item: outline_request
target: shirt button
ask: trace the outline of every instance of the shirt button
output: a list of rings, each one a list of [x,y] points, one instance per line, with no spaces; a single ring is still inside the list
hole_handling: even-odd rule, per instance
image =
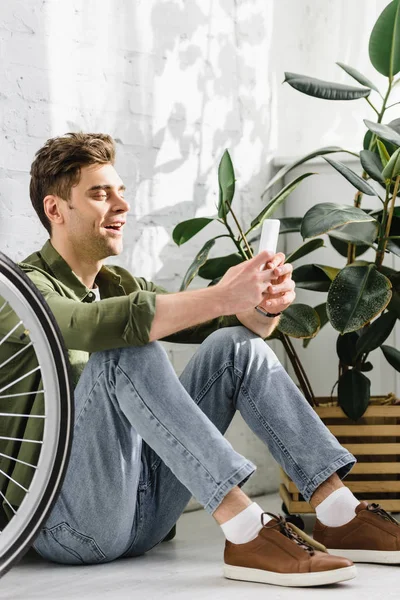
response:
[[[92,298],[90,299],[94,298],[94,295],[91,291],[89,294],[89,298]]]

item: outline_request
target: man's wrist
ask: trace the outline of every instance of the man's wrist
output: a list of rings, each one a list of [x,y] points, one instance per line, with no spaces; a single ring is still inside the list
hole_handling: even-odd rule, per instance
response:
[[[262,308],[263,307],[256,306],[255,309],[257,312],[267,318],[275,318],[281,315],[283,313],[281,312],[275,313],[271,313]]]

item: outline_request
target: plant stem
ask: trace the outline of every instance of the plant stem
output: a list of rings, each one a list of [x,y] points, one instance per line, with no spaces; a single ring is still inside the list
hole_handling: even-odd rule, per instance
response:
[[[386,195],[384,204],[378,244],[378,248],[376,254],[375,264],[378,270],[379,270],[383,263],[385,251],[387,243],[386,234],[386,229],[388,218],[388,206],[390,199],[390,184],[387,184],[386,189]],[[394,199],[397,196],[393,195]]]
[[[394,212],[394,208],[395,202],[399,188],[400,182],[400,175],[398,175],[396,179],[394,188],[391,200],[391,204],[389,210],[388,220],[386,228],[385,237],[385,249],[389,235]]]
[[[289,337],[285,334],[279,333],[279,338],[283,345],[299,381],[300,386],[304,395],[306,399],[312,407],[317,405],[316,399],[307,376],[291,341]]]
[[[226,216],[223,221],[223,222],[229,233],[229,235],[237,248],[239,252],[244,259],[244,260],[248,260],[248,258],[242,248],[240,244],[236,239],[232,229],[227,221]]]
[[[348,246],[347,265],[348,265],[352,264],[355,260],[356,256],[356,245],[354,244],[349,243]],[[357,192],[354,199],[354,205],[356,208],[360,208],[362,199],[363,193],[359,191],[357,191]],[[365,180],[366,179],[367,175],[365,171],[364,170],[362,176]]]
[[[237,219],[235,214],[232,209],[230,207],[230,211],[238,229],[242,239],[244,243],[245,244],[250,257],[250,258],[254,257],[251,249],[248,243],[245,235]]]
[[[365,98],[368,103],[376,113],[379,117],[379,112],[376,108],[371,102],[368,97],[365,97]]]
[[[305,371],[290,339],[286,334],[279,332],[279,339],[281,340],[289,359],[298,378],[300,386],[305,397],[311,406],[316,406],[315,397],[312,388]],[[254,255],[248,243],[245,234],[230,206],[230,211],[240,233],[242,239],[248,251],[249,255],[248,260]],[[234,234],[226,222],[225,223],[232,235]],[[240,242],[238,242],[240,248],[241,250]]]

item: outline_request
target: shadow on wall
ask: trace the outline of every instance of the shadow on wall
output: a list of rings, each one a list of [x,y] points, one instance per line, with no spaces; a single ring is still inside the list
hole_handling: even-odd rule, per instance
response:
[[[262,148],[253,159],[260,165],[260,189],[264,181],[268,150],[264,144],[269,135],[270,115],[266,113],[265,106],[258,106],[254,94],[257,72],[240,51],[240,44],[257,46],[266,34],[264,27],[265,9],[247,16],[238,15],[237,3],[229,0],[218,3],[219,19],[224,19],[224,27],[218,26],[215,14],[215,2],[209,1],[206,13],[204,3],[156,2],[150,15],[154,43],[150,54],[158,59],[153,73],[157,81],[179,69],[178,82],[185,81],[182,72],[187,73],[188,85],[193,83],[193,68],[196,73],[195,87],[191,93],[196,97],[193,101],[199,109],[195,118],[188,102],[180,101],[180,89],[174,89],[167,117],[149,140],[150,151],[137,153],[136,198],[146,208],[141,215],[133,200],[129,220],[130,239],[125,238],[124,265],[132,270],[135,264],[143,264],[144,260],[140,258],[140,248],[145,248],[154,259],[152,265],[152,279],[170,289],[177,288],[192,259],[184,259],[182,251],[172,241],[172,229],[179,221],[194,217],[199,209],[208,206],[207,215],[215,214],[218,197],[217,167],[224,149],[238,147],[245,134],[248,144],[258,142]],[[160,106],[164,101],[154,90],[152,115],[165,112]],[[199,235],[196,241],[198,247],[191,246],[192,257],[201,246],[203,237]],[[176,202],[174,194],[182,197],[182,186],[187,192],[184,200]],[[214,117],[214,105],[221,116],[219,123]],[[160,249],[160,233],[166,242]],[[164,206],[160,207],[160,198],[165,198]],[[169,63],[174,60],[178,63],[174,67]],[[148,82],[142,82],[145,88],[149,87]],[[238,192],[237,204],[239,208],[240,196]],[[208,228],[205,239],[211,234]],[[147,109],[141,105],[141,113]],[[141,201],[143,193],[147,196]]]
[[[0,163],[0,250],[15,260],[21,260],[26,254],[42,244],[47,235],[36,216],[29,199],[29,171],[34,154],[40,145],[42,139],[47,139],[50,129],[49,103],[50,99],[46,50],[45,9],[44,3],[31,3],[26,7],[24,2],[17,1],[9,3],[2,3],[1,10],[0,39],[2,48],[2,63],[0,105],[1,120]]]

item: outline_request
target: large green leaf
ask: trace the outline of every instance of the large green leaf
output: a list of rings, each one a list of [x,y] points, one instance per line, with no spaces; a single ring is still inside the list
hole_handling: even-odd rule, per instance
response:
[[[397,349],[390,346],[385,345],[381,345],[381,349],[386,359],[393,368],[400,372],[400,351]]]
[[[180,287],[180,291],[184,291],[190,284],[191,282],[197,274],[201,266],[206,262],[209,252],[215,243],[215,239],[211,239],[206,242],[200,251],[199,251],[194,260],[188,269],[183,279],[182,283]]]
[[[334,238],[331,234],[328,235],[329,239],[334,249],[343,257],[347,258],[348,254],[348,242],[345,242],[339,239]],[[355,255],[356,257],[360,256],[368,250],[371,246],[363,245],[355,245]]]
[[[303,304],[292,304],[283,312],[277,329],[282,333],[298,339],[311,338],[316,335],[320,327],[319,317],[316,311],[307,305]]]
[[[284,187],[267,205],[251,223],[251,228],[245,233],[248,233],[257,227],[261,225],[263,221],[271,216],[288,196],[298,187],[302,180],[314,174],[315,173],[306,173],[299,176]]]
[[[315,237],[326,233],[331,230],[349,223],[360,222],[373,222],[374,218],[361,209],[350,205],[344,205],[328,202],[317,204],[307,211],[303,219],[301,227],[301,234],[303,239]]]
[[[370,36],[369,45],[369,54],[371,62],[378,72],[388,77],[392,77],[400,71],[400,4],[399,0],[393,0],[383,11],[376,22]]]
[[[353,223],[349,223],[343,226],[334,229],[329,233],[330,238],[334,238],[345,242],[355,244],[356,246],[371,247],[376,239],[379,227],[378,221],[374,220],[372,221],[359,222]]]
[[[338,403],[347,416],[351,419],[355,421],[362,417],[368,406],[370,398],[370,380],[364,375],[356,369],[351,369],[346,372],[340,377],[338,385]]]
[[[374,321],[369,326],[364,328],[357,342],[356,350],[359,357],[363,354],[371,352],[381,346],[390,334],[398,318],[392,312],[388,312],[383,314]]]
[[[320,321],[320,329],[322,329],[329,321],[326,310],[326,302],[323,303],[318,305],[314,307],[314,309],[317,313]],[[307,348],[309,344],[313,338],[306,338],[308,339],[303,339],[303,348]]]
[[[391,126],[380,123],[376,123],[365,119],[364,122],[368,129],[372,132],[376,134],[381,139],[392,143],[396,145],[396,146],[400,146],[400,134],[393,128]]]
[[[369,150],[362,150],[360,153],[360,158],[361,164],[365,172],[373,179],[381,183],[384,183],[384,179],[382,175],[382,170],[383,168],[382,163],[378,154]]]
[[[341,362],[345,365],[350,366],[354,366],[357,357],[356,346],[359,337],[358,332],[351,332],[343,335],[339,334],[336,344],[336,348],[337,354]]]
[[[391,283],[388,278],[379,272],[373,264],[367,265],[349,265],[342,269],[330,286],[327,299],[327,312],[332,326],[343,334],[358,330],[384,310],[391,298]]]
[[[287,175],[290,171],[294,169],[300,165],[316,157],[332,153],[342,152],[357,156],[355,153],[336,146],[330,146],[318,149],[289,164],[282,167],[268,183],[262,194],[262,198],[271,187]]]
[[[400,318],[400,295],[397,291],[393,289],[392,292],[392,297],[387,307],[387,309],[396,315],[399,320]]]
[[[229,211],[233,198],[235,190],[235,178],[233,166],[228,150],[225,150],[219,165],[218,173],[219,187],[219,199],[218,214],[219,218],[225,218]]]
[[[180,222],[174,229],[172,235],[174,242],[179,246],[186,242],[196,234],[207,225],[215,219],[213,218],[199,217],[201,218],[195,218]]]
[[[400,249],[399,240],[388,240],[387,244],[386,249],[397,256],[400,256]]]
[[[200,269],[199,268],[198,275],[205,279],[214,279],[222,277],[226,272],[229,268],[243,262],[243,257],[239,254],[231,254],[226,256],[208,259]]]
[[[385,180],[389,180],[394,179],[400,175],[400,146],[392,155],[389,161],[383,170],[382,175]]]
[[[292,278],[298,288],[299,288],[323,292],[327,292],[329,289],[332,281],[336,276],[340,269],[335,268],[323,265],[311,264],[309,265],[303,265],[295,269],[292,274]]]
[[[289,255],[286,259],[285,263],[291,263],[303,257],[317,249],[324,246],[324,241],[319,238],[310,240],[301,246]]]
[[[334,168],[357,189],[362,192],[366,194],[371,196],[375,196],[376,194],[375,190],[362,178],[353,171],[348,167],[341,162],[337,161],[323,157],[325,161],[326,161]]]
[[[356,69],[348,65],[346,65],[340,62],[335,63],[360,84],[366,87],[374,90],[379,93],[380,93],[378,89],[373,82],[366,77]]]
[[[329,82],[295,73],[285,72],[285,82],[298,91],[317,98],[329,100],[352,100],[364,97],[368,97],[371,91],[369,88],[362,88],[340,84],[333,82]]]

